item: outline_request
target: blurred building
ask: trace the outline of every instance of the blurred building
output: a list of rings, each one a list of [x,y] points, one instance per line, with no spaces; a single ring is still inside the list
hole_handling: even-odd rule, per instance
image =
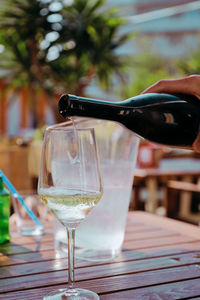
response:
[[[152,51],[166,57],[180,57],[188,54],[198,49],[200,40],[200,0],[194,0],[193,1],[187,0],[123,0],[109,0],[109,5],[116,5],[118,2],[120,14],[127,17],[128,25],[124,26],[123,31],[130,32],[135,32],[139,34],[126,46],[121,49],[122,53],[126,51],[127,54],[137,53],[143,49],[145,37],[150,41],[148,46],[150,46]]]
[[[148,53],[150,52],[169,59],[185,57],[198,50],[200,46],[200,0],[117,0],[108,0],[107,3],[108,7],[114,7],[118,6],[119,15],[126,18],[127,23],[121,30],[121,32],[132,33],[134,34],[133,38],[121,47],[118,50],[119,55],[136,55],[142,53]],[[102,90],[98,89],[95,82],[87,89],[89,95],[100,98],[107,98],[114,101],[116,99],[116,95],[111,94],[107,95]]]

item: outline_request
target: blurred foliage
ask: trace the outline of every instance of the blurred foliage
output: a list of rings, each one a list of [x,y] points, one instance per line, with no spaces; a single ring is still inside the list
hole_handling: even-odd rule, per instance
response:
[[[74,92],[80,94],[84,94],[85,87],[90,83],[95,74],[102,83],[102,81],[108,85],[112,74],[122,75],[121,70],[124,64],[123,58],[118,56],[115,50],[122,45],[129,38],[129,34],[120,36],[116,33],[124,21],[118,17],[115,10],[111,9],[105,9],[104,0],[77,0],[71,1],[71,5],[62,5],[66,1],[58,0],[55,2],[51,0],[1,0],[0,23],[0,43],[5,46],[5,50],[0,56],[0,68],[5,71],[6,77],[12,85],[19,86],[29,83],[37,86],[41,86],[50,92],[59,91],[63,91]]]
[[[198,50],[188,55],[178,59],[177,58],[171,59],[166,58],[151,52],[147,53],[143,53],[134,57],[130,59],[129,65],[128,80],[129,83],[124,87],[118,91],[123,99],[128,98],[139,94],[143,91],[148,87],[156,82],[161,79],[170,79],[177,78],[194,74],[200,74],[200,51]]]
[[[181,75],[181,72],[177,66],[177,62],[175,60],[169,59],[164,58],[154,53],[143,53],[138,55],[131,59],[129,63],[128,84],[119,91],[123,99],[127,98],[132,97],[139,94],[143,91],[148,87],[156,82],[161,79],[168,79],[178,77]]]
[[[117,54],[116,50],[125,43],[130,36],[126,34],[118,35],[118,29],[124,24],[124,20],[118,16],[115,10],[106,8],[104,0],[92,0],[88,1],[82,0],[30,0],[1,0],[0,9],[0,47],[4,47],[5,51],[0,51],[0,60],[1,78],[5,80],[11,87],[29,86],[31,90],[30,102],[34,113],[36,127],[39,120],[35,117],[36,113],[34,106],[36,102],[37,95],[36,91],[42,88],[49,94],[49,103],[54,111],[57,109],[55,101],[52,101],[51,95],[60,94],[64,92],[73,93],[80,95],[84,95],[85,89],[91,82],[94,76],[105,86],[109,87],[113,73],[123,78],[123,68],[125,64],[125,59]]]
[[[183,76],[186,76],[194,74],[200,74],[200,51],[198,50],[191,54],[187,57],[183,59],[178,60],[176,64],[177,64],[177,66],[182,73]]]

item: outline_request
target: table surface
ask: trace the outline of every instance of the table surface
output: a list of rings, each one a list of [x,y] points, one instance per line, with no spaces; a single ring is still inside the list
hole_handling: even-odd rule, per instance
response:
[[[125,240],[123,244],[123,250],[117,258],[111,262],[94,263],[80,260],[76,260],[76,286],[90,289],[96,292],[100,295],[100,299],[167,299],[200,299],[200,229],[193,225],[166,218],[164,218],[145,212],[135,211],[128,214]],[[66,286],[67,282],[67,258],[56,259],[54,250],[53,235],[51,231],[36,241],[33,237],[22,237],[15,233],[12,233],[11,243],[0,246],[0,299],[24,299],[42,299],[43,296],[55,288],[62,288]]]

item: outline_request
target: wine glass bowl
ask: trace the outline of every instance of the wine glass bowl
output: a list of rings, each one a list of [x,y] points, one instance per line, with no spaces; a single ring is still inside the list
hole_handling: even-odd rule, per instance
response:
[[[87,215],[98,202],[101,198],[102,194],[102,184],[101,175],[95,137],[94,129],[69,129],[62,127],[50,127],[45,131],[41,161],[41,165],[38,186],[38,194],[43,202],[56,217],[67,229],[68,243],[68,283],[69,287],[63,290],[54,291],[43,298],[46,299],[99,299],[98,295],[91,291],[80,289],[75,289],[73,285],[74,279],[74,251],[75,229],[79,224]]]

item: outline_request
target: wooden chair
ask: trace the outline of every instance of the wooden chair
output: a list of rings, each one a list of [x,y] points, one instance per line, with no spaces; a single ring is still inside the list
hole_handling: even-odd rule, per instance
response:
[[[191,223],[199,225],[200,223],[200,211],[198,211],[198,205],[196,211],[192,211],[192,200],[196,201],[195,200],[199,201],[200,199],[200,185],[198,182],[197,184],[189,182],[181,181],[171,180],[167,182],[166,194],[167,192],[166,199],[165,207],[166,209],[166,216],[169,217],[178,219]],[[194,198],[195,195],[195,199]]]

